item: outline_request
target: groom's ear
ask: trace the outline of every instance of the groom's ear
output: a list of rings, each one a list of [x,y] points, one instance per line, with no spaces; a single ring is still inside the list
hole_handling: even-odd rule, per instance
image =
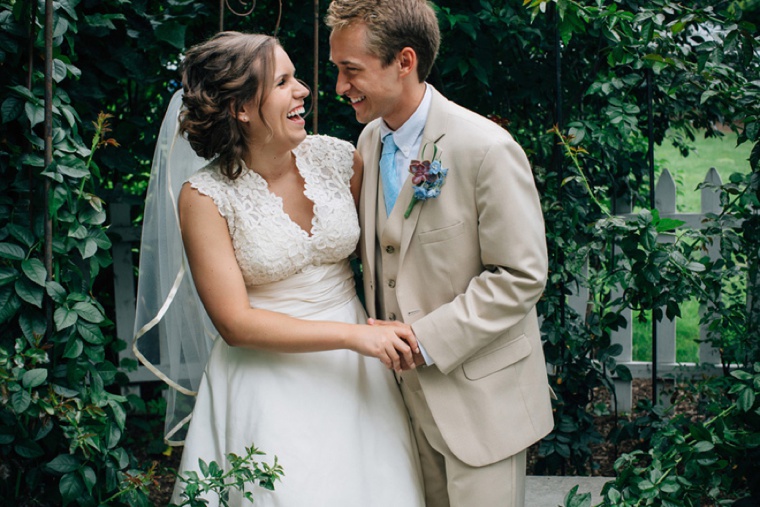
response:
[[[416,53],[414,49],[410,47],[403,47],[396,56],[400,67],[400,76],[405,77],[413,73],[416,79],[418,61]]]

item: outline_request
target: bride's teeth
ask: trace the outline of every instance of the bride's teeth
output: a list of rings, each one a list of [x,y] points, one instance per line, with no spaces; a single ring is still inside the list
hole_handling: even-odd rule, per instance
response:
[[[302,107],[287,114],[287,118],[291,118],[305,113],[305,108]]]

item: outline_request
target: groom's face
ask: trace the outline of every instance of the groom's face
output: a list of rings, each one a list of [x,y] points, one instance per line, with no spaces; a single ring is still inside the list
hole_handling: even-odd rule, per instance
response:
[[[338,74],[336,85],[336,92],[349,101],[355,112],[357,121],[364,124],[380,117],[384,118],[389,125],[393,124],[394,115],[398,113],[398,105],[402,90],[399,64],[396,60],[387,66],[383,66],[381,59],[368,51],[366,47],[366,24],[356,23],[333,32],[330,37],[331,61],[337,66]]]

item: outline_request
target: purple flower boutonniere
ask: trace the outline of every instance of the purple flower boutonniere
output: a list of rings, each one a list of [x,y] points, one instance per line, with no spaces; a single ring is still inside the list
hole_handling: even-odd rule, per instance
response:
[[[434,143],[434,152],[432,161],[426,160],[421,161],[417,160],[413,160],[410,164],[409,170],[412,175],[413,192],[413,196],[403,217],[408,218],[413,208],[418,201],[422,201],[439,196],[447,174],[449,169],[442,167],[440,160],[437,158],[438,150]]]

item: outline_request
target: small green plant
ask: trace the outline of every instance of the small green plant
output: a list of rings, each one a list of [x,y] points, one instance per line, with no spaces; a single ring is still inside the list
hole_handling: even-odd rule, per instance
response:
[[[246,486],[257,484],[261,487],[271,491],[275,489],[274,483],[284,475],[283,469],[275,456],[273,465],[259,464],[254,457],[265,454],[252,446],[246,448],[246,453],[243,457],[232,453],[228,454],[227,458],[231,465],[226,471],[215,461],[207,463],[199,458],[199,464],[202,478],[194,471],[190,471],[183,475],[178,476],[177,480],[184,484],[182,496],[183,501],[179,504],[171,504],[171,507],[199,507],[207,505],[206,497],[213,496],[218,498],[221,506],[225,507],[229,506],[230,491],[237,490],[247,501],[254,502],[253,494],[250,490],[246,491]]]

